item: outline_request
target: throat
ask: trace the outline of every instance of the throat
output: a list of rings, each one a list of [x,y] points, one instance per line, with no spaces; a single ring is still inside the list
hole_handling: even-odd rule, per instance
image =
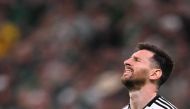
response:
[[[130,99],[130,108],[133,109],[144,109],[142,108],[146,107],[146,105],[158,94],[156,92],[152,93],[146,92],[148,93],[145,92],[137,91],[133,91],[129,93]]]

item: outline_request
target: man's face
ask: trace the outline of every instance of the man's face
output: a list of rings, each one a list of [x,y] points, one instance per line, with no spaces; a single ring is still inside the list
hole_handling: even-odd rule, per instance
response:
[[[146,84],[146,83],[149,79],[149,73],[152,69],[152,65],[151,60],[154,54],[150,51],[146,50],[140,50],[136,52],[130,57],[130,58],[124,61],[124,63],[125,69],[123,74],[121,78],[122,81],[124,85],[130,89],[130,88],[133,89],[139,88],[145,84]]]

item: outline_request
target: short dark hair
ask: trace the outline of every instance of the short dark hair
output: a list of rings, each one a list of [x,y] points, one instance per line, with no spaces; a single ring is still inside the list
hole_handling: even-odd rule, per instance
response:
[[[168,79],[173,69],[174,64],[173,61],[169,55],[163,50],[154,45],[146,43],[140,43],[137,45],[137,49],[140,50],[145,50],[143,49],[150,51],[154,53],[154,54],[153,58],[159,67],[162,71],[162,75],[158,82],[159,87],[160,86],[164,83],[165,83],[167,79]]]

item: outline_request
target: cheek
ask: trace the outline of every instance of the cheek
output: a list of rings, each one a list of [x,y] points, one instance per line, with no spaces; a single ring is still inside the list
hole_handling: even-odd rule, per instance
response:
[[[136,69],[133,74],[134,77],[139,78],[147,78],[148,77],[149,69],[147,68],[136,68]]]

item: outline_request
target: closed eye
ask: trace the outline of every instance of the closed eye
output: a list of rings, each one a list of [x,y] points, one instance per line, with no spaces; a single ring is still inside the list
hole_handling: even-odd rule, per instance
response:
[[[137,57],[133,57],[134,61],[138,62],[142,61]]]

